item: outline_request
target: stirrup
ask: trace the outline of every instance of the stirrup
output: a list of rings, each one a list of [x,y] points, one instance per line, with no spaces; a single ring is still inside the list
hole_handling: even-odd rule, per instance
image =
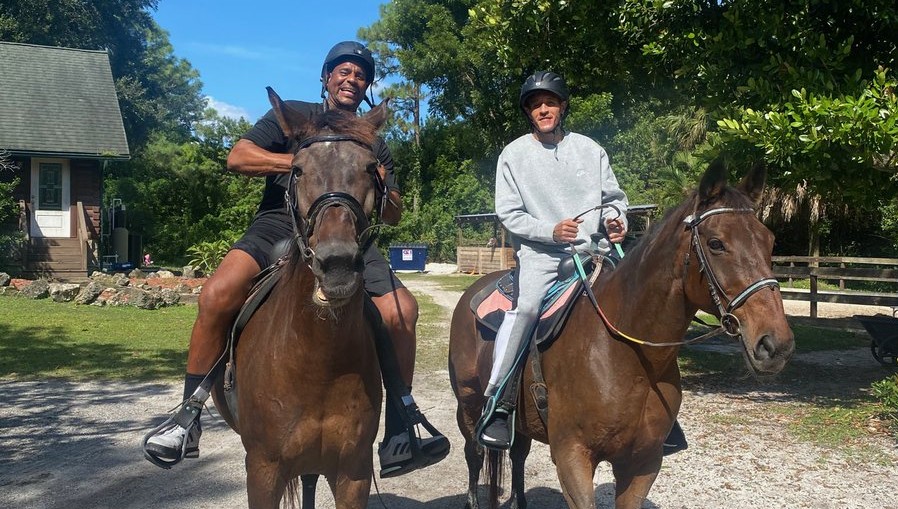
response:
[[[499,394],[487,398],[482,414],[475,426],[474,435],[475,441],[480,447],[492,450],[497,450],[482,441],[482,435],[488,425],[494,420],[495,414],[500,409],[508,414],[509,432],[509,444],[513,444],[515,436],[516,409],[514,407],[510,408],[502,404],[499,400]]]
[[[404,411],[407,417],[407,432],[409,439],[414,466],[408,471],[419,469],[437,463],[446,457],[450,451],[450,444],[447,438],[428,421],[415,402],[412,400],[404,406]],[[429,433],[434,440],[430,443],[439,443],[441,438],[445,441],[445,449],[437,449],[426,453],[420,446],[428,440],[421,437],[419,425]]]
[[[158,426],[149,431],[144,437],[141,443],[145,458],[155,465],[165,469],[169,469],[180,462],[186,457],[187,451],[187,445],[189,441],[187,437],[183,441],[179,458],[172,460],[167,460],[159,457],[147,449],[147,444],[150,438],[158,432],[172,424],[176,424],[186,429],[188,437],[192,427],[197,425],[199,417],[205,403],[194,396],[190,396],[182,405],[178,412],[174,414]]]
[[[437,463],[445,458],[449,454],[451,447],[447,437],[441,433],[428,421],[412,398],[403,398],[404,422],[406,426],[405,432],[408,438],[410,457],[395,469],[385,473],[381,470],[381,478],[387,478],[399,476]],[[418,427],[419,425],[427,430],[431,438],[422,438]]]

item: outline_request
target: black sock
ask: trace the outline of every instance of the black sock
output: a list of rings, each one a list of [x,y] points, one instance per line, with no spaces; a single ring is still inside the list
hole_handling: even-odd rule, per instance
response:
[[[201,382],[205,379],[206,375],[199,375],[188,373],[185,374],[183,400],[186,401],[196,390],[200,386]],[[200,419],[197,417],[197,426],[198,430],[201,430]]]
[[[404,409],[400,410],[393,402],[392,394],[387,393],[385,409],[385,426],[384,441],[388,440],[392,437],[406,431],[406,428],[403,415]],[[409,394],[411,391],[411,387],[409,387]]]

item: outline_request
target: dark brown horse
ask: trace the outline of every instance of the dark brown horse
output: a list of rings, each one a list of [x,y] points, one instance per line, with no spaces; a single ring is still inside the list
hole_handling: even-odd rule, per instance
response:
[[[362,251],[369,241],[368,218],[376,203],[377,163],[371,146],[387,112],[383,103],[361,118],[334,110],[310,119],[286,106],[270,88],[269,98],[280,125],[287,137],[299,141],[290,188],[296,235],[281,276],[269,297],[245,325],[236,348],[237,405],[230,409],[220,378],[213,391],[216,406],[232,428],[240,434],[246,453],[247,487],[249,508],[277,508],[285,493],[294,500],[299,475],[305,481],[324,474],[334,495],[337,508],[365,508],[373,470],[373,445],[378,427],[382,397],[381,377],[371,327],[365,319]],[[314,490],[303,490],[303,507],[312,507]]]
[[[662,443],[676,418],[681,401],[680,377],[677,360],[680,343],[697,309],[720,316],[734,334],[739,334],[748,366],[758,374],[779,373],[793,352],[794,340],[771,269],[773,235],[756,217],[753,209],[764,187],[765,169],[756,167],[737,188],[727,186],[725,168],[715,163],[703,177],[699,189],[639,243],[613,271],[604,273],[592,287],[607,323],[586,297],[580,297],[560,337],[542,355],[542,369],[548,389],[548,424],[544,425],[527,390],[533,377],[531,368],[524,369],[524,385],[518,405],[515,440],[512,447],[512,507],[524,508],[524,463],[533,439],[549,444],[565,499],[571,508],[595,508],[593,478],[598,462],[610,461],[616,482],[616,509],[640,508],[662,465]],[[466,442],[465,453],[469,474],[468,509],[478,509],[477,486],[484,455],[472,435],[485,401],[483,395],[491,367],[492,343],[480,339],[469,304],[476,292],[497,280],[499,273],[484,276],[463,295],[453,315],[450,337],[449,368],[453,389],[458,401],[457,420]],[[497,475],[490,473],[490,507],[497,507]],[[491,451],[488,465],[495,471],[498,454]],[[671,346],[650,346],[639,342],[676,343]]]

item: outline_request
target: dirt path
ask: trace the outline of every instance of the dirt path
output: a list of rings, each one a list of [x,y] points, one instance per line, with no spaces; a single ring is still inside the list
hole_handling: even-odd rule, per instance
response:
[[[684,380],[686,395],[680,419],[692,444],[688,450],[668,458],[644,508],[898,508],[893,492],[898,454],[893,438],[863,429],[849,447],[827,448],[805,444],[788,430],[792,414],[807,411],[820,398],[835,400],[852,398],[886,373],[874,362],[866,347],[833,355],[798,355],[781,379],[765,386],[744,378],[742,371]],[[245,507],[243,451],[238,437],[218,419],[206,419],[200,460],[187,460],[172,470],[161,470],[142,459],[138,444],[143,433],[180,397],[180,384],[73,383],[62,381],[26,382],[0,381],[0,507],[28,509],[161,508],[181,509]],[[373,493],[368,507],[397,509],[426,508],[463,508],[466,486],[462,442],[454,422],[454,403],[445,370],[417,374],[415,396],[429,420],[449,436],[454,448],[445,462],[411,475],[377,481],[381,497]],[[528,499],[532,508],[565,508],[547,448],[537,443],[527,464]],[[602,464],[595,480],[597,505],[613,507],[613,482],[608,466]],[[426,280],[410,284],[412,291],[426,293],[446,308],[454,307],[459,293],[445,292]],[[319,487],[319,507],[332,508],[334,503],[325,487]]]

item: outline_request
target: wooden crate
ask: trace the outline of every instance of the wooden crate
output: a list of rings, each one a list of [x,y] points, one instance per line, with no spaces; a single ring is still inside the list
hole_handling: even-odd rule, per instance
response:
[[[456,250],[458,271],[464,273],[479,274],[483,274],[515,267],[514,251],[511,247],[500,248],[469,246],[459,246]]]

